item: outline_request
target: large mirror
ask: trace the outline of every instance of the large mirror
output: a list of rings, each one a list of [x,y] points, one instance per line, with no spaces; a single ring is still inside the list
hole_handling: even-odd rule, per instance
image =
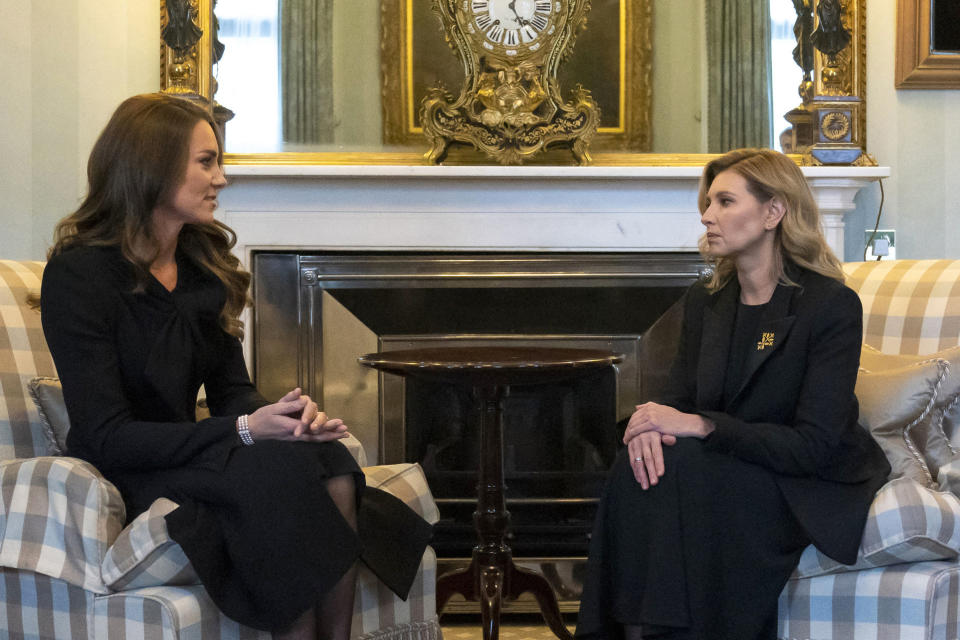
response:
[[[795,112],[804,103],[830,96],[854,105],[848,112],[847,136],[832,141],[863,146],[864,42],[864,0],[745,0],[731,3],[706,0],[593,0],[587,24],[557,75],[564,93],[578,83],[590,90],[601,108],[601,124],[591,149],[601,162],[606,154],[654,154],[681,162],[683,155],[721,152],[735,146],[769,146],[795,152],[797,119],[808,128],[798,143],[807,144],[823,115]],[[163,28],[170,26],[169,10],[180,4],[191,7],[199,19],[207,9],[214,13],[211,65],[215,100],[235,114],[226,125],[227,151],[235,158],[268,161],[272,158],[333,161],[371,154],[416,162],[427,148],[417,120],[419,101],[430,87],[440,84],[455,95],[460,89],[463,69],[448,42],[429,0],[167,0],[163,4]],[[811,37],[831,30],[830,11],[837,13],[833,27],[854,42],[827,52],[811,45]]]

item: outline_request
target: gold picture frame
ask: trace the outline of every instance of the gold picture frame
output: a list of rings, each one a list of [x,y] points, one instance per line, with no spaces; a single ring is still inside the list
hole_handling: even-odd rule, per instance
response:
[[[933,0],[898,0],[898,6],[895,81],[896,89],[953,89],[960,88],[960,51],[942,51],[933,48],[933,34],[937,26],[936,17],[933,13]]]
[[[647,152],[651,151],[652,67],[652,15],[651,0],[593,0],[586,28],[578,37],[574,50],[557,73],[564,96],[578,83],[591,92],[601,108],[601,125],[591,144],[591,149],[615,152]],[[432,11],[432,0],[381,0],[381,89],[384,144],[397,147],[424,146],[426,142],[418,121],[421,100],[428,90],[439,83],[456,96],[462,86],[462,67],[453,50],[446,43],[439,19]],[[616,29],[619,47],[610,47],[610,32]]]

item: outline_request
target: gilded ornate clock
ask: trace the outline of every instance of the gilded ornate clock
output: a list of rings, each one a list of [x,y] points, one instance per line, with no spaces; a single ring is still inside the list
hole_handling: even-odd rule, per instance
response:
[[[568,146],[579,164],[589,164],[588,146],[599,125],[599,109],[588,91],[578,85],[572,92],[572,101],[568,103],[561,98],[557,80],[557,67],[572,51],[577,31],[584,25],[591,0],[434,0],[433,10],[440,16],[448,39],[462,61],[465,74],[463,87],[457,99],[439,88],[431,90],[423,100],[419,118],[432,149],[425,155],[431,163],[441,163],[453,143],[471,144],[503,164],[516,164],[550,146]]]

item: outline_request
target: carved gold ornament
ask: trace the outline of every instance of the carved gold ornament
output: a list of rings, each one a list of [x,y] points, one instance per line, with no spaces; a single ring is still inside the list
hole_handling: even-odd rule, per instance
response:
[[[842,112],[835,111],[824,114],[821,123],[821,133],[828,139],[832,141],[836,141],[844,139],[850,132],[850,127],[851,123],[848,115]]]
[[[557,79],[557,67],[572,49],[577,32],[585,23],[591,0],[434,0],[433,9],[440,17],[449,40],[463,63],[465,78],[460,95],[455,97],[441,88],[432,89],[422,101],[420,120],[431,147],[425,157],[432,163],[442,162],[453,143],[470,144],[502,164],[520,164],[523,159],[554,145],[569,147],[579,164],[589,164],[588,146],[599,125],[599,109],[587,90],[578,86],[571,92],[571,102],[566,102],[560,97]]]
[[[207,77],[212,60],[210,56],[204,56],[205,49],[202,45],[207,38],[203,36],[208,33],[213,9],[207,6],[207,16],[201,9],[197,0],[161,0],[161,51],[164,92],[186,96],[196,95],[208,98],[212,95]]]
[[[218,25],[214,11],[217,0],[161,0],[161,86],[164,93],[176,95],[193,101],[210,110],[223,131],[224,124],[234,116],[232,111],[216,102],[217,83],[212,71],[212,65],[221,57],[224,48],[217,35]]]
[[[814,66],[812,72],[813,90],[806,96],[801,109],[811,115],[800,123],[804,129],[795,131],[795,140],[810,137],[809,146],[796,146],[795,150],[804,154],[804,163],[830,165],[869,164],[873,160],[863,152],[866,145],[865,134],[865,0],[810,0],[809,5],[803,3],[805,16],[808,12],[813,19],[809,40],[797,43],[804,52],[812,49]],[[806,30],[798,32],[798,38],[806,38]]]

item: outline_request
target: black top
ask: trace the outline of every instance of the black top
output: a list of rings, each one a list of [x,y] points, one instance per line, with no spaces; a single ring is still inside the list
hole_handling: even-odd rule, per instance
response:
[[[751,350],[762,348],[762,336],[758,331],[762,315],[766,305],[749,305],[739,302],[737,306],[736,315],[731,341],[730,356],[725,377],[724,394],[724,406],[727,406],[743,384],[745,376],[744,369],[744,364]]]

